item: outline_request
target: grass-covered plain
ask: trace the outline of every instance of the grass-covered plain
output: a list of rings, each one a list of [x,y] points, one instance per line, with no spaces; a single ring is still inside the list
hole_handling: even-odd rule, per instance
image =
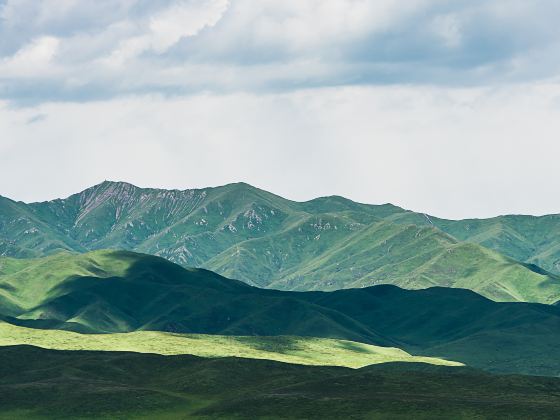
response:
[[[451,367],[409,363],[379,364],[357,369],[338,367],[294,365],[266,360],[230,358],[209,359],[186,355],[174,356],[134,353],[47,350],[25,346],[0,347],[0,418],[9,420],[50,419],[280,419],[492,419],[556,419],[560,417],[560,379],[513,375],[498,376],[463,367]]]
[[[105,334],[82,334],[66,331],[31,329],[0,322],[0,346],[31,345],[49,349],[64,350],[91,350],[136,352],[166,355],[188,354],[203,357],[236,357],[272,360],[296,364],[341,366],[357,368],[372,364],[394,362],[413,362],[439,365],[458,366],[463,364],[436,358],[413,356],[400,349],[376,346],[351,341],[321,338],[280,336],[276,337],[227,336],[194,334],[178,334],[154,331],[142,331],[129,333]]]

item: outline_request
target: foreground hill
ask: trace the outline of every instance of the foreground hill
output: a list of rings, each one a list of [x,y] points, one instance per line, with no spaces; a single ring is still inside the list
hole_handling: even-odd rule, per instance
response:
[[[350,418],[359,419],[392,418],[438,419],[461,418],[523,419],[530,418],[553,419],[560,416],[560,379],[525,376],[497,376],[466,368],[434,367],[406,363],[371,366],[356,370],[344,368],[292,365],[270,361],[228,358],[220,359],[204,359],[191,356],[166,356],[132,353],[47,350],[24,346],[0,348],[0,418],[13,420],[62,418],[85,419],[133,418],[138,419],[169,418],[271,418]]]
[[[174,190],[142,189],[126,183],[105,182],[66,199],[27,204],[0,197],[0,255],[26,257],[50,255],[61,250],[81,252],[105,248],[127,249],[161,256],[184,266],[202,267],[256,286],[288,290],[332,290],[381,284],[392,284],[412,289],[436,286],[468,288],[496,301],[522,301],[552,303],[560,300],[560,278],[556,275],[560,258],[560,219],[554,217],[525,219],[521,216],[489,221],[447,221],[407,211],[392,205],[364,205],[339,197],[321,198],[302,203],[294,202],[242,183],[197,190]],[[539,267],[515,260],[539,264],[550,272]]]
[[[89,254],[59,255],[37,260],[7,260],[3,263],[5,274],[0,277],[0,313],[3,319],[11,324],[36,328],[63,329],[88,333],[109,333],[151,330],[184,333],[270,336],[287,335],[344,339],[382,346],[400,348],[414,355],[438,357],[496,371],[540,374],[553,376],[560,375],[560,359],[555,356],[560,343],[560,307],[552,305],[493,302],[467,290],[440,288],[412,291],[388,285],[328,292],[286,292],[254,288],[205,270],[186,269],[157,257],[121,251],[98,251]]]

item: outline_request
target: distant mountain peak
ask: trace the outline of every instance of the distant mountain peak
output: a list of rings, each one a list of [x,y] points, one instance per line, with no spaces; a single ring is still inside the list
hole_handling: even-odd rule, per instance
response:
[[[110,189],[114,190],[117,189],[141,189],[141,188],[131,183],[123,181],[118,181],[104,180],[104,181],[91,187],[86,189],[85,191],[90,190],[98,190],[103,189],[101,190]]]

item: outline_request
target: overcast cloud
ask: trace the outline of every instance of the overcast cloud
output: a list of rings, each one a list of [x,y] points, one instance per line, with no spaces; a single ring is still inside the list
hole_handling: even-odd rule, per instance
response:
[[[193,1],[91,0],[0,0],[0,195],[30,201],[64,196],[106,179],[124,180],[144,186],[185,188],[215,185],[242,180],[296,200],[337,193],[362,202],[388,202],[446,217],[488,216],[504,213],[560,213],[556,171],[560,145],[560,33],[557,29],[560,3],[554,0],[406,0],[201,0]]]

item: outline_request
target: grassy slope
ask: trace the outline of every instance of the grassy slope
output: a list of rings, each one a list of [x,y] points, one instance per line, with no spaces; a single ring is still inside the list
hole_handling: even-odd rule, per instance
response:
[[[399,347],[412,354],[437,357],[459,361],[469,365],[497,371],[560,375],[560,360],[555,355],[560,343],[560,306],[519,303],[495,303],[467,290],[443,288],[409,291],[389,285],[329,292],[284,292],[254,288],[204,270],[186,270],[161,258],[126,252],[99,252],[63,258],[51,257],[50,261],[58,261],[66,266],[59,270],[53,265],[48,273],[71,272],[71,265],[76,264],[84,270],[83,261],[89,261],[85,271],[98,271],[102,276],[69,277],[51,281],[57,285],[46,291],[38,305],[23,304],[18,313],[4,313],[4,319],[14,324],[39,328],[62,329],[84,332],[124,332],[148,330],[188,333],[265,336],[291,335],[343,339],[390,347]],[[12,292],[20,296],[9,275],[10,282],[0,279],[0,287],[9,298]],[[43,277],[37,275],[33,280],[38,284],[45,282]],[[129,267],[122,277],[123,263]]]
[[[553,273],[560,273],[560,214],[540,216],[509,215],[485,219],[448,220],[411,212],[404,213],[391,215],[388,220],[399,223],[435,226],[460,240],[479,244],[508,256],[516,260],[536,265]]]
[[[560,416],[560,379],[523,376],[496,376],[465,368],[431,367],[426,365],[404,364],[375,365],[356,370],[342,368],[293,365],[263,360],[226,358],[220,359],[202,359],[192,356],[162,356],[149,354],[102,352],[64,352],[20,346],[0,348],[0,418],[15,419],[87,418],[104,419],[249,418],[301,418],[408,419],[491,418],[495,419],[556,418]]]
[[[8,300],[19,303],[16,311],[11,307],[5,315],[17,317],[11,321],[40,327],[66,329],[82,332],[125,332],[139,330],[160,330],[180,332],[237,335],[297,335],[341,338],[390,346],[392,341],[378,335],[374,329],[368,328],[341,314],[300,299],[298,294],[288,294],[249,287],[241,282],[224,278],[206,270],[186,269],[157,257],[120,251],[97,251],[86,254],[55,256],[29,261],[30,268],[0,277],[0,288]],[[22,271],[32,283],[20,281]],[[76,269],[78,276],[70,274]],[[28,271],[34,272],[32,276],[27,276]],[[47,271],[42,272],[43,267],[48,267]]]
[[[161,256],[186,266],[201,266],[253,285],[290,290],[330,290],[387,283],[409,288],[421,288],[434,285],[469,288],[497,301],[525,301],[551,303],[560,299],[560,278],[539,269],[524,265],[482,247],[462,244],[439,229],[424,227],[430,222],[424,215],[408,212],[391,205],[374,206],[355,203],[340,197],[327,197],[303,203],[293,202],[244,184],[233,184],[222,187],[182,191],[170,191],[138,188],[129,184],[105,182],[66,199],[27,205],[0,198],[0,253],[19,257],[49,254],[61,249],[81,251],[86,249],[117,248],[135,250]],[[511,251],[506,246],[509,240],[494,241],[471,235],[466,237],[461,230],[439,220],[435,225],[459,238],[473,240],[523,260],[540,262],[529,255]],[[539,235],[557,220],[552,218],[546,223],[521,227],[536,231],[529,248],[534,249],[538,236],[548,243],[555,242],[555,230],[546,236]],[[546,267],[554,268],[554,252],[541,251],[552,258]],[[475,230],[494,236],[492,227]]]
[[[21,202],[15,202],[0,195],[0,255],[8,255],[26,258],[45,255],[62,250],[74,250],[80,252],[87,250],[70,237],[50,220],[44,220],[36,215],[30,206]]]
[[[29,345],[58,350],[88,350],[123,351],[171,355],[188,354],[203,357],[237,357],[273,360],[295,364],[341,366],[357,368],[372,364],[392,362],[418,362],[440,365],[456,366],[460,363],[435,358],[415,357],[398,348],[382,347],[349,341],[308,337],[292,337],[288,336],[270,337],[230,336],[191,334],[178,334],[154,331],[145,331],[116,334],[81,334],[67,331],[31,329],[0,322],[0,346]]]
[[[41,304],[46,296],[52,296],[53,291],[64,282],[74,277],[95,276],[101,278],[105,278],[113,276],[123,276],[135,260],[126,257],[130,254],[122,253],[116,258],[114,252],[101,252],[85,254],[74,254],[63,252],[44,258],[38,258],[32,259],[0,258],[0,295],[9,296],[12,302],[22,308],[29,309]]]
[[[282,279],[272,282],[269,287],[288,290],[334,290],[353,287],[363,287],[387,283],[410,289],[416,289],[437,286],[467,288],[496,301],[522,301],[552,303],[560,299],[560,278],[546,273],[534,271],[527,267],[500,254],[478,245],[460,242],[436,229],[428,227],[420,228],[413,225],[396,225],[385,222],[380,222],[360,231],[337,247],[307,261],[305,267],[284,272]],[[282,247],[283,241],[278,241],[276,247]],[[235,262],[224,258],[227,264]]]

